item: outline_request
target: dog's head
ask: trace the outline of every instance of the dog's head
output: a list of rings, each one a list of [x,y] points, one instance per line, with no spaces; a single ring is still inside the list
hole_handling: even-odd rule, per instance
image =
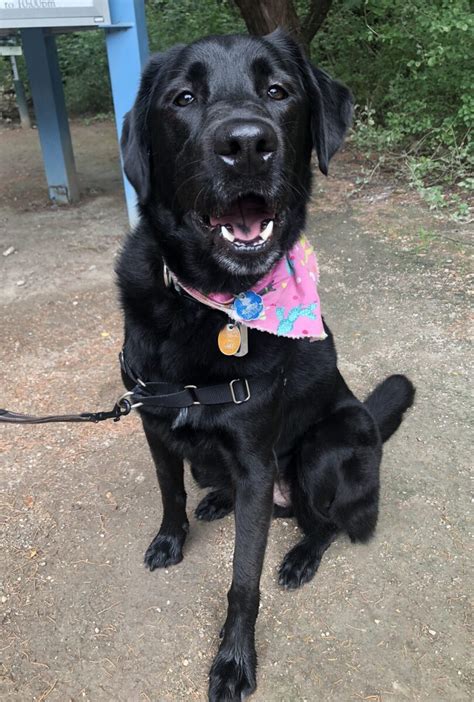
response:
[[[202,288],[215,289],[238,286],[237,280],[261,277],[294,243],[303,228],[311,178],[310,164],[312,148],[316,151],[320,170],[326,175],[329,161],[341,144],[352,115],[351,93],[345,87],[308,62],[295,42],[280,30],[262,38],[239,36],[209,37],[152,57],[145,68],[135,105],[124,121],[122,148],[125,173],[137,192],[141,215],[157,232],[162,253],[175,271]]]

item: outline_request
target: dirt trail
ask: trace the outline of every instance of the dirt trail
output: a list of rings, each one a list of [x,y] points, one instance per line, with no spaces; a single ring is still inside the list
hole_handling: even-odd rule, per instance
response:
[[[279,521],[272,525],[262,584],[262,606],[258,622],[259,684],[255,702],[425,700],[445,702],[471,699],[468,647],[468,479],[472,450],[467,437],[472,404],[469,386],[469,248],[467,227],[442,224],[425,211],[415,196],[383,177],[358,186],[364,164],[349,149],[336,160],[329,179],[318,178],[308,231],[320,255],[322,308],[337,340],[341,368],[352,387],[363,397],[388,372],[406,372],[418,386],[417,404],[384,452],[381,517],[376,538],[367,546],[353,546],[342,538],[328,550],[315,580],[295,594],[279,590],[275,567],[299,535],[293,521]],[[193,516],[184,562],[169,571],[148,573],[142,565],[142,556],[160,521],[160,500],[152,465],[136,416],[118,424],[92,426],[0,427],[2,517],[5,521],[1,542],[2,674],[2,700],[160,702],[205,699],[207,671],[217,646],[231,572],[233,517],[211,524],[197,523]],[[121,389],[117,364],[122,329],[111,270],[126,226],[113,125],[73,125],[73,137],[84,200],[75,208],[52,208],[46,199],[36,132],[0,131],[0,254],[13,246],[17,252],[0,257],[1,298],[0,405],[40,413],[107,408]],[[190,516],[201,493],[188,479]]]

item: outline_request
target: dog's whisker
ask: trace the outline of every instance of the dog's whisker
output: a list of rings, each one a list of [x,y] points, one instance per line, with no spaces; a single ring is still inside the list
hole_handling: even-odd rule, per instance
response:
[[[198,179],[203,177],[205,173],[197,173],[192,175],[181,183],[180,184],[176,189],[172,203],[173,207],[178,197],[179,192],[187,185],[195,180],[199,180]]]

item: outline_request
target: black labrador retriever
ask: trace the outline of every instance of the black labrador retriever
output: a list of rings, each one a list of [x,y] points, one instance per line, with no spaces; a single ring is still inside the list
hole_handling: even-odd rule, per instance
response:
[[[289,252],[302,234],[311,186],[311,154],[314,147],[320,170],[326,175],[329,161],[339,147],[352,118],[352,99],[348,89],[308,62],[296,43],[281,30],[265,37],[214,36],[152,56],[145,68],[134,107],[125,119],[122,147],[125,170],[139,197],[140,222],[126,240],[117,269],[125,322],[123,377],[126,388],[141,387],[159,398],[139,410],[156,469],[163,502],[163,523],[144,556],[149,570],[180,563],[188,528],[183,472],[183,459],[189,460],[193,476],[201,487],[211,489],[197,507],[196,518],[211,521],[234,511],[236,531],[232,581],[220,647],[210,672],[209,700],[240,700],[256,688],[255,626],[259,605],[259,585],[271,516],[295,515],[304,537],[285,557],[279,571],[280,585],[294,589],[313,578],[325,550],[341,531],[353,541],[368,541],[377,523],[381,445],[393,434],[414,397],[414,387],[403,375],[390,376],[362,403],[353,395],[339,372],[333,338],[326,326],[326,340],[293,339],[252,329],[248,330],[248,351],[242,355],[223,355],[218,346],[218,334],[229,321],[225,312],[197,301],[187,290],[236,296],[250,289]]]

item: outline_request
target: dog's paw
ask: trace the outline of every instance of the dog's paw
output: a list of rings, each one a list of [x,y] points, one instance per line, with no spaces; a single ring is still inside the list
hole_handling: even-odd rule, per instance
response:
[[[319,566],[321,559],[317,554],[304,543],[298,544],[286,554],[279,569],[279,584],[287,589],[295,589],[308,582],[313,578]]]
[[[209,679],[209,702],[240,702],[248,697],[256,688],[256,655],[254,646],[236,649],[228,648],[223,644],[216,657],[211,668]]]
[[[182,549],[185,541],[186,534],[180,535],[166,535],[158,533],[151,543],[146,552],[144,558],[145,565],[151,572],[157,568],[165,568],[178,563],[183,559]]]
[[[195,511],[195,515],[197,519],[205,521],[213,521],[224,517],[232,511],[233,507],[233,503],[231,495],[225,490],[213,490],[206,495],[199,503]]]

